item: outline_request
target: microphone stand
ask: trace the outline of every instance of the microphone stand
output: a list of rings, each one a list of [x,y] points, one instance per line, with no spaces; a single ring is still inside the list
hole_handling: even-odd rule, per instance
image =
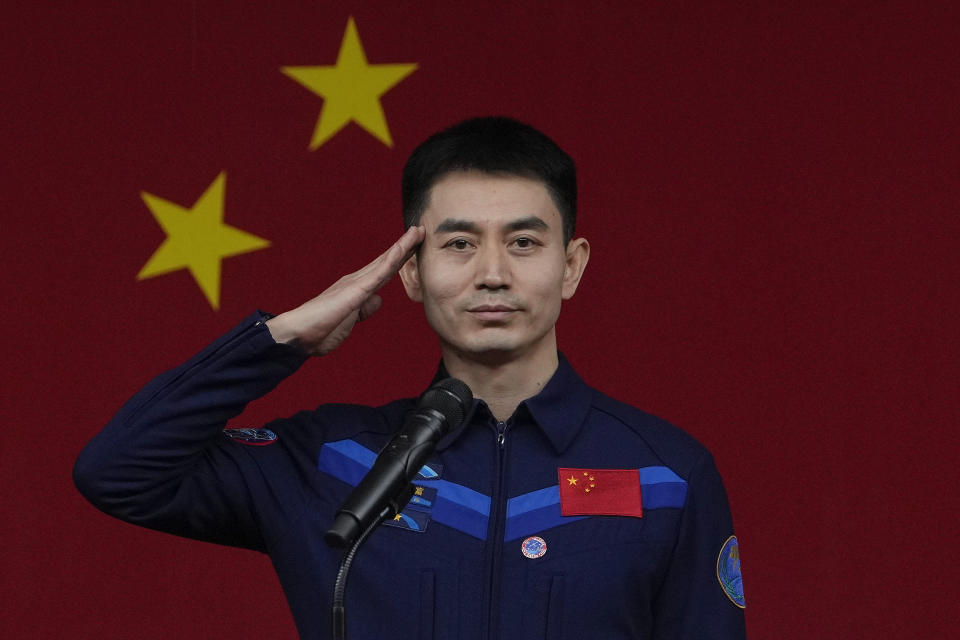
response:
[[[385,506],[377,518],[365,529],[361,533],[345,552],[341,559],[334,587],[332,608],[333,640],[346,640],[346,628],[345,595],[347,579],[353,560],[360,546],[375,529],[386,519],[399,513],[412,497],[415,489],[413,484],[409,483],[400,495],[398,500],[392,501]]]

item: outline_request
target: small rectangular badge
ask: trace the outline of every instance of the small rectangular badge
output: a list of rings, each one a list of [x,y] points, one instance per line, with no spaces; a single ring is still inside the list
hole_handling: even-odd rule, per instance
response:
[[[420,511],[407,509],[384,521],[383,524],[387,526],[396,527],[418,532],[424,533],[430,520],[430,514]]]
[[[641,483],[638,469],[592,469],[558,468],[559,488],[562,516],[587,515],[609,515],[642,517]]]
[[[432,480],[439,479],[442,475],[443,465],[438,462],[431,462],[423,466],[418,472],[414,480]]]
[[[406,508],[424,511],[430,511],[435,502],[437,493],[437,488],[426,487],[415,484],[414,493]]]

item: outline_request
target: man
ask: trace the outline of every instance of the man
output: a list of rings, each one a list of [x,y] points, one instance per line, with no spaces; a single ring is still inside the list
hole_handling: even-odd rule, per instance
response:
[[[709,452],[680,430],[590,389],[557,351],[555,327],[562,301],[574,295],[588,261],[589,243],[575,236],[576,184],[573,161],[543,133],[508,118],[468,120],[428,139],[411,156],[402,176],[405,232],[393,246],[364,268],[344,277],[314,299],[275,318],[256,313],[185,364],[157,378],[138,393],[85,449],[74,472],[78,487],[98,508],[127,521],[181,535],[269,552],[303,638],[328,637],[332,586],[340,556],[321,542],[335,512],[414,405],[405,399],[379,408],[328,404],[256,430],[223,430],[226,421],[293,372],[311,355],[321,356],[340,346],[355,324],[379,309],[378,290],[398,272],[409,297],[424,305],[427,320],[439,338],[442,362],[438,377],[454,376],[468,383],[477,401],[465,424],[442,438],[410,504],[371,535],[356,558],[347,599],[349,638],[742,638],[744,634],[738,553],[725,493]]]

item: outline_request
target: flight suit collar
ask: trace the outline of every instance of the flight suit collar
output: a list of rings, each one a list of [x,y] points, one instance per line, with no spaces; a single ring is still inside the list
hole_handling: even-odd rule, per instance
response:
[[[523,401],[509,421],[513,421],[524,409],[552,445],[556,453],[561,454],[573,441],[581,429],[591,405],[592,391],[574,370],[567,359],[562,353],[558,353],[558,368],[543,389],[536,395]],[[474,399],[474,406],[462,425],[445,436],[438,443],[437,450],[442,451],[454,443],[477,416],[479,411],[489,416],[489,412],[482,400]],[[441,361],[432,384],[450,376]]]

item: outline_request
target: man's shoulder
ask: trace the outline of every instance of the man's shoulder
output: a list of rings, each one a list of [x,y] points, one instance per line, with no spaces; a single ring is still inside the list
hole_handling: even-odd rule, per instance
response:
[[[327,423],[341,423],[350,428],[358,427],[365,429],[392,431],[403,418],[415,405],[416,398],[401,398],[379,406],[347,403],[324,403],[308,413],[313,421]]]
[[[267,426],[290,437],[311,441],[317,445],[347,439],[357,439],[365,441],[378,442],[395,432],[402,423],[406,414],[415,407],[416,398],[403,398],[378,406],[347,403],[325,403],[311,410],[301,411],[290,417],[274,421]]]
[[[654,453],[663,463],[681,476],[687,478],[697,464],[705,457],[710,456],[708,449],[688,432],[664,419],[609,396],[594,389],[592,408],[604,416],[621,424]]]

